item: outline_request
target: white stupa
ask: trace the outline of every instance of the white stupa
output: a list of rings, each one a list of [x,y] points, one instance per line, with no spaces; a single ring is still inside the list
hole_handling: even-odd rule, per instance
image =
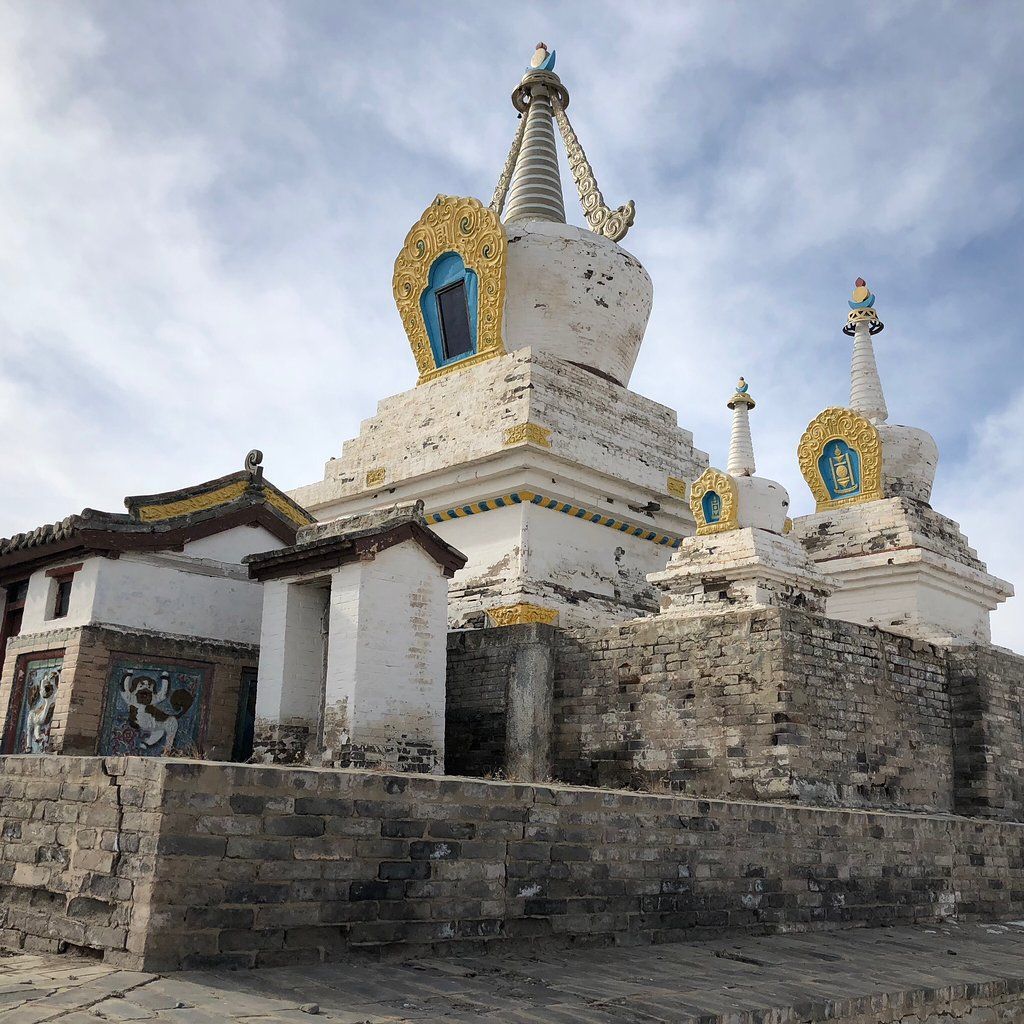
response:
[[[470,558],[450,587],[452,627],[540,621],[566,625],[610,622],[657,610],[657,595],[645,578],[694,527],[684,485],[708,464],[672,411],[627,389],[651,309],[652,284],[640,262],[617,244],[634,221],[633,203],[609,210],[566,114],[570,95],[553,70],[555,54],[541,44],[511,99],[521,121],[491,203],[439,195],[409,232],[395,265],[393,292],[420,372],[417,387],[380,402],[377,412],[328,464],[323,480],[292,492],[295,499],[323,520],[422,498],[429,526]],[[586,220],[584,227],[567,224],[556,149],[555,126],[561,134]]]
[[[844,333],[853,337],[850,406],[825,409],[805,430],[798,452],[802,472],[817,501],[817,512],[795,520],[795,532],[819,567],[842,583],[828,601],[828,615],[935,642],[959,644],[990,641],[989,613],[1014,592],[1010,584],[990,574],[955,522],[933,510],[929,504],[939,453],[932,435],[917,428],[887,423],[888,413],[871,340],[884,328],[875,309],[875,298],[862,278],[857,280]]]
[[[820,613],[836,583],[821,573],[790,533],[789,495],[780,483],[757,475],[748,415],[756,405],[742,376],[728,403],[733,415],[728,465],[725,473],[710,467],[692,484],[690,506],[698,526],[696,536],[685,539],[663,570],[647,577],[663,591],[661,609],[663,614],[689,617],[764,607],[793,607]]]

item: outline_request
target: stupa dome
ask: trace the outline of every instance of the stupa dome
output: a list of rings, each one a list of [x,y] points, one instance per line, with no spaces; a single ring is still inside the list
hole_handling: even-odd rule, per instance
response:
[[[651,309],[653,287],[650,277],[638,259],[610,239],[587,229],[555,221],[532,218],[505,224],[508,237],[507,278],[504,325],[506,350],[530,347],[553,354],[604,376],[627,386],[641,345]]]
[[[929,503],[939,457],[937,445],[931,434],[921,429],[908,426],[884,423],[877,423],[876,427],[881,438],[883,455],[882,466],[882,481],[883,493],[888,497],[907,497]]]

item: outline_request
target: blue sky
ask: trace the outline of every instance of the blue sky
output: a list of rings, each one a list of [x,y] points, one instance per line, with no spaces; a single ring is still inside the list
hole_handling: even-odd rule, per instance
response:
[[[840,331],[853,278],[867,278],[887,327],[876,344],[891,420],[931,430],[942,452],[933,505],[960,523],[995,574],[1024,581],[1024,551],[1013,531],[1024,496],[1024,386],[1019,375],[1024,143],[1024,7],[1015,3],[535,3],[470,5],[455,13],[425,3],[243,2],[10,2],[0,7],[0,527],[4,535],[90,507],[120,509],[123,495],[177,487],[237,469],[250,446],[264,449],[267,476],[284,488],[311,482],[381,398],[414,384],[414,365],[390,295],[391,265],[408,227],[437,192],[489,197],[517,123],[508,97],[539,38],[558,49],[558,70],[571,92],[573,120],[610,205],[636,200],[637,222],[625,241],[654,277],[654,311],[631,387],[672,407],[715,462],[725,460],[729,418],[723,404],[740,372],[759,401],[752,419],[760,472],[788,486],[797,515],[813,508],[794,456],[801,430],[822,407],[846,402],[849,343]],[[997,642],[1024,649],[1024,615],[1012,601],[992,619]],[[583,222],[565,174],[569,219]]]

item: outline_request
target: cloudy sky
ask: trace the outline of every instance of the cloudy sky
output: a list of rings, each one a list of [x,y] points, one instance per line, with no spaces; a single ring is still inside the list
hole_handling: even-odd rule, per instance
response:
[[[414,364],[390,295],[391,264],[408,227],[438,191],[489,197],[517,123],[508,97],[539,38],[558,49],[558,71],[573,94],[572,117],[611,206],[635,198],[638,218],[626,241],[655,279],[655,307],[632,387],[679,410],[679,420],[720,464],[728,447],[725,399],[742,371],[759,401],[753,419],[760,472],[785,482],[798,515],[813,509],[794,457],[800,431],[822,407],[846,402],[849,343],[840,331],[853,278],[868,279],[887,327],[876,345],[892,421],[930,429],[943,453],[933,505],[960,522],[994,573],[1024,583],[1024,551],[1015,531],[1024,503],[1024,386],[1021,377],[1022,170],[1024,163],[1024,6],[1018,3],[562,2],[477,3],[458,10],[420,2],[138,0],[84,3],[5,0],[0,18],[0,536],[90,507],[120,510],[124,495],[178,487],[237,469],[250,446],[264,449],[268,477],[284,488],[311,482],[382,397],[414,384]],[[1024,649],[1024,614],[1018,598],[993,617],[996,642]]]

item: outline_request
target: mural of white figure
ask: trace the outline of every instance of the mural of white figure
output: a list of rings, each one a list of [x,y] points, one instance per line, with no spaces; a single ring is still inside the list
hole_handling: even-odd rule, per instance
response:
[[[59,668],[46,673],[38,682],[31,682],[29,689],[24,738],[24,753],[44,753],[47,749],[60,675]]]
[[[171,677],[167,671],[161,673],[158,682],[149,676],[141,675],[137,677],[131,669],[122,678],[120,686],[121,698],[129,709],[129,725],[140,733],[141,744],[157,753],[157,745],[163,744],[160,752],[169,753],[174,745],[179,717],[187,713],[193,702],[193,695],[186,689],[177,689],[169,694],[169,708],[158,707],[168,698]]]

